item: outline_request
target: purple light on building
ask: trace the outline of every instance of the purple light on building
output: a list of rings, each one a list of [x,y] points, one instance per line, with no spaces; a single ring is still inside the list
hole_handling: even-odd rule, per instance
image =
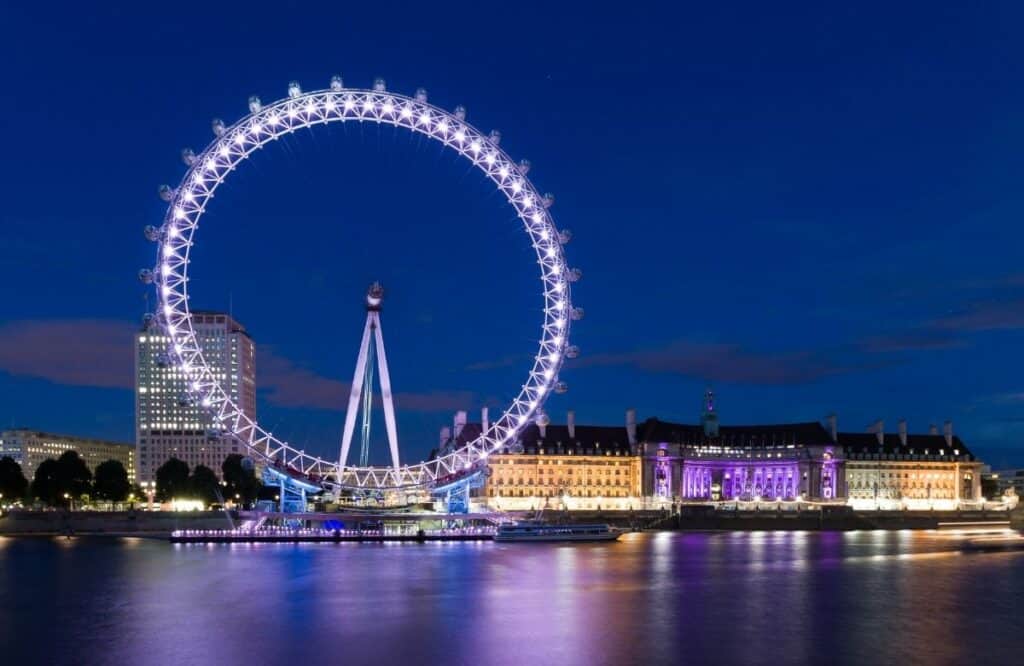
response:
[[[757,499],[776,500],[795,499],[800,493],[800,473],[798,463],[793,461],[780,461],[776,462],[741,460],[716,460],[705,462],[687,461],[684,465],[682,483],[682,496],[687,499],[753,500]],[[718,486],[721,498],[713,497],[713,486]]]

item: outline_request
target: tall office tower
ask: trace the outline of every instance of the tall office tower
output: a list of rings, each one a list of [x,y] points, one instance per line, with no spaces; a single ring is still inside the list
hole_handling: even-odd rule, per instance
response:
[[[209,467],[219,476],[223,459],[232,453],[244,453],[244,448],[236,439],[223,436],[212,415],[190,398],[183,375],[167,356],[167,338],[155,323],[148,323],[137,333],[135,344],[136,392],[136,462],[139,481],[155,480],[156,470],[172,456],[182,460],[192,468],[200,464]],[[256,410],[254,344],[245,329],[229,315],[223,313],[193,311],[192,322],[205,360],[226,392],[245,415],[255,420]]]

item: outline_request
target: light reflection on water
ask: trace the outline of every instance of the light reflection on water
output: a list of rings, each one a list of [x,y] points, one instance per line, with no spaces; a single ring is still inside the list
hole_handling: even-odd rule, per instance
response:
[[[0,643],[5,663],[294,663],[316,661],[343,663],[549,664],[720,663],[961,663],[985,658],[1012,663],[1024,648],[1017,603],[1024,589],[1024,554],[961,555],[950,539],[936,533],[863,531],[846,533],[783,532],[627,534],[616,544],[254,544],[177,546],[141,539],[0,539]]]

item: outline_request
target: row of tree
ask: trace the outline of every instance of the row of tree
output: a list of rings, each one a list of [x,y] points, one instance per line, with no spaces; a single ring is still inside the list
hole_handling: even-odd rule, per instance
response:
[[[246,506],[258,499],[263,486],[255,475],[253,467],[240,454],[230,454],[221,465],[223,483],[219,480],[213,470],[200,464],[190,471],[186,462],[176,458],[170,458],[156,471],[156,498],[163,501],[174,499],[196,499],[208,504],[232,501]]]
[[[31,483],[24,476],[21,466],[10,457],[0,458],[0,499],[7,501],[39,501],[50,506],[71,507],[74,503],[89,500],[98,500],[106,502],[123,502],[135,498],[141,501],[144,497],[142,487],[131,485],[127,472],[121,462],[111,459],[98,465],[94,474],[76,451],[68,450],[56,459],[48,459],[39,464]],[[247,505],[258,499],[263,488],[256,476],[251,462],[234,453],[225,459],[222,465],[222,483],[211,468],[199,465],[190,471],[187,463],[172,457],[156,471],[156,498],[161,501],[177,499],[196,499],[208,504],[228,500]]]
[[[68,450],[56,459],[45,459],[37,468],[31,484],[25,477],[19,464],[10,457],[0,458],[0,494],[10,501],[35,499],[51,506],[67,506],[84,498],[89,498],[112,502],[123,502],[131,494],[132,488],[127,472],[121,462],[111,459],[98,465],[94,474],[76,451]]]

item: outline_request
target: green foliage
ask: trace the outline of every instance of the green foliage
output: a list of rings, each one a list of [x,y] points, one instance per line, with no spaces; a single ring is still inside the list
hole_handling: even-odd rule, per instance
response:
[[[8,455],[0,459],[0,493],[4,503],[11,502],[22,499],[26,496],[28,486],[28,482],[23,473],[21,466]]]
[[[188,480],[189,494],[193,498],[201,500],[207,504],[211,504],[219,501],[219,481],[215,473],[208,467],[201,465],[197,465]]]
[[[244,458],[239,454],[229,454],[222,464],[222,475],[226,484],[225,491],[225,499],[233,500],[244,505],[250,505],[258,498],[260,489],[262,485],[255,475],[255,471],[251,464],[247,466],[243,464]]]
[[[126,500],[132,488],[128,478],[128,474],[122,463],[116,460],[108,460],[97,466],[95,473],[94,490],[96,496],[101,499],[114,502],[121,502]]]
[[[49,457],[36,467],[35,475],[31,485],[31,496],[49,505],[54,506],[65,503],[60,488],[60,464],[55,460]]]
[[[64,452],[57,460],[49,459],[43,461],[36,469],[35,477],[31,485],[31,495],[52,506],[65,506],[91,492],[92,482],[92,473],[77,452],[70,450]]]
[[[187,463],[179,459],[172,457],[165,462],[156,472],[156,496],[158,500],[163,501],[169,500],[179,497],[185,497],[189,495],[189,469]]]
[[[85,462],[76,451],[67,450],[57,460],[60,467],[60,476],[64,492],[68,493],[73,498],[79,498],[90,493],[92,485],[92,473]]]

